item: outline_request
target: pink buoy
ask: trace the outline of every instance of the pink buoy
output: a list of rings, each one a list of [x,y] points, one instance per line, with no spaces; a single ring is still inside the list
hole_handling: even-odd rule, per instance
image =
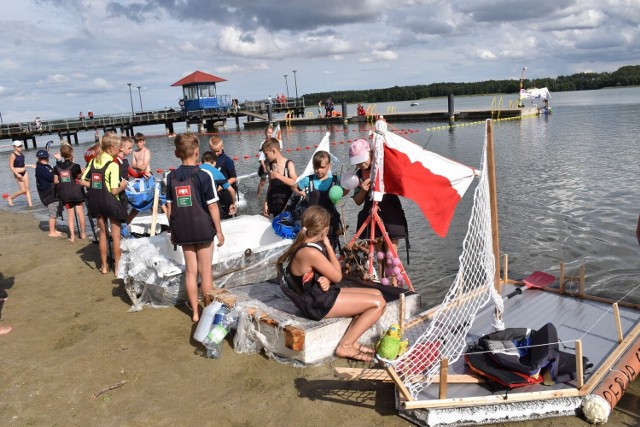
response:
[[[395,275],[401,274],[401,270],[399,266],[394,266],[392,270]]]
[[[389,279],[385,277],[386,278],[382,278],[380,282],[382,286],[383,285],[385,286],[389,285]]]
[[[399,283],[401,280],[405,280],[403,278],[403,275],[402,274],[398,274],[396,275],[395,276],[396,279]]]
[[[385,258],[385,254],[383,252],[379,251],[376,255],[378,260],[383,260]]]
[[[402,264],[400,259],[398,257],[394,257],[396,258],[393,258],[393,265],[396,266],[400,266]]]

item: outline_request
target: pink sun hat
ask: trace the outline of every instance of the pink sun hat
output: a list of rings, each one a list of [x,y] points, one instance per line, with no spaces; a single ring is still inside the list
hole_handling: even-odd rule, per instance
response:
[[[356,165],[364,162],[369,159],[369,153],[371,149],[369,142],[364,139],[358,139],[352,143],[349,149],[350,165]]]

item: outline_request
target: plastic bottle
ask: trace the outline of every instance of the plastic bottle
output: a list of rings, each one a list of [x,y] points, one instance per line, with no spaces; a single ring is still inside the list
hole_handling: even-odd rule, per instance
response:
[[[220,343],[216,344],[212,342],[207,342],[205,346],[207,350],[207,358],[211,358],[218,359],[221,357],[222,345],[223,345],[222,340]]]
[[[221,319],[219,323],[214,326],[204,340],[203,343],[208,349],[210,344],[220,344],[229,332],[235,325],[237,318],[237,311],[234,306],[234,309],[228,313]]]
[[[215,313],[222,307],[222,303],[215,301],[206,307],[205,307],[202,313],[194,335],[194,339],[199,342],[203,342],[207,335],[209,333],[215,317]]]
[[[213,322],[213,326],[219,324],[224,317],[230,312],[229,308],[225,305],[223,305],[215,314]]]

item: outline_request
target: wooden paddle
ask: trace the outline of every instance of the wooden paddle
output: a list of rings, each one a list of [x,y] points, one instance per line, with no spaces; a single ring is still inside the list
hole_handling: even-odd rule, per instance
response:
[[[152,238],[156,233],[156,229],[158,214],[159,195],[160,191],[160,183],[156,181],[155,187],[153,203],[152,212],[152,219],[150,231],[150,235]]]
[[[522,279],[525,285],[525,289],[536,288],[540,289],[545,288],[552,284],[557,279],[553,275],[539,271],[537,271]],[[515,296],[523,293],[523,289],[519,287],[514,290],[503,299],[507,300]]]

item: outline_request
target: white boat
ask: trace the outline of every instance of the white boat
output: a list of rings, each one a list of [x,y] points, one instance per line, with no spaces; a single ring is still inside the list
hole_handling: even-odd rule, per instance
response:
[[[145,237],[134,239],[123,239],[121,244],[122,256],[119,266],[118,277],[124,278],[125,288],[133,303],[130,311],[140,311],[144,305],[157,306],[166,306],[182,304],[187,301],[186,289],[184,282],[184,257],[181,247],[172,245],[169,233],[161,233],[152,237]],[[268,280],[274,277],[276,271],[272,268],[266,268],[290,245],[291,240],[278,237],[272,229],[271,220],[260,215],[243,215],[220,222],[226,241],[222,247],[217,247],[217,240],[214,241],[213,272],[215,286],[229,288],[245,284]]]
[[[417,106],[421,105],[417,102],[415,101],[411,103],[410,106]]]

